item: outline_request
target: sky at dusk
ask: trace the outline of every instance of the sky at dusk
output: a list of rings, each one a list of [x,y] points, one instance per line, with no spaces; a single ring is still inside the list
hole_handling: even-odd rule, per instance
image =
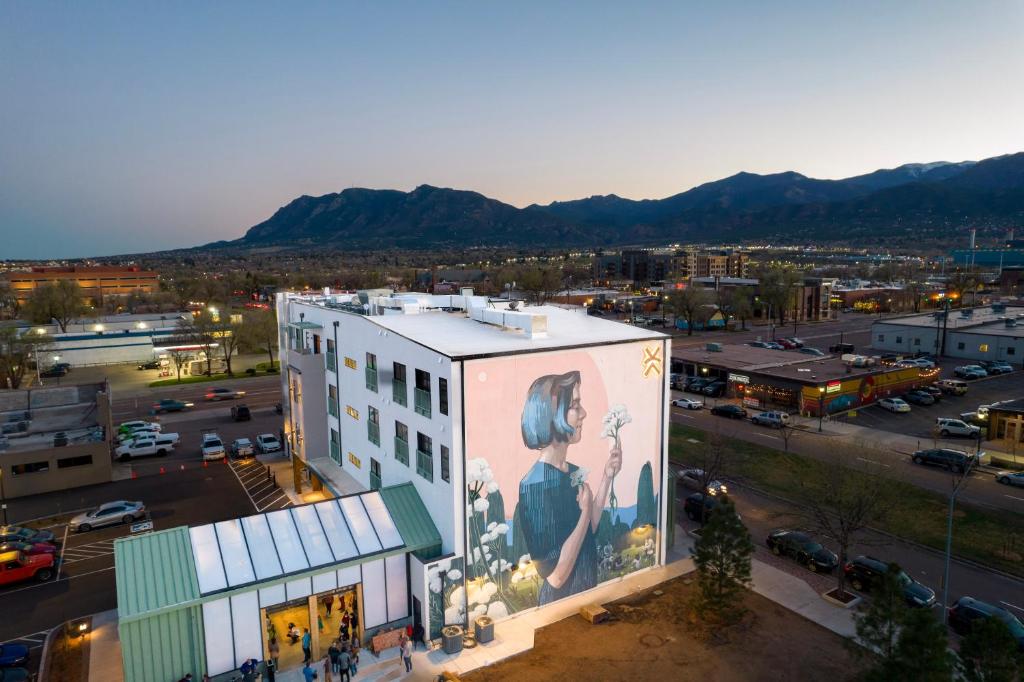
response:
[[[301,2],[61,2],[5,0],[0,12],[0,259],[104,255],[183,247],[237,237],[300,194],[319,195],[355,186],[409,190],[422,183],[477,191],[517,206],[610,193],[633,198],[660,198],[742,170],[764,173],[791,170],[822,178],[842,177],[916,161],[976,159],[1024,150],[1024,2],[671,2],[661,3]]]

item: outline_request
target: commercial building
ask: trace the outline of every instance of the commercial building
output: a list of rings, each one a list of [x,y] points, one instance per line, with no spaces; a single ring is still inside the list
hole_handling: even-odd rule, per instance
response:
[[[881,319],[872,324],[871,347],[878,350],[908,354],[922,352],[974,361],[991,360],[1004,361],[1018,367],[1024,362],[1024,306],[995,303],[988,306],[943,310],[901,317]]]
[[[938,371],[886,366],[873,359],[855,362],[852,356],[810,356],[794,351],[781,351],[741,345],[711,343],[704,348],[686,347],[673,351],[672,372],[684,375],[718,379],[726,383],[725,397],[741,399],[744,405],[756,409],[780,409],[812,416],[832,414],[871,404],[882,398],[901,395],[911,389],[935,381]]]
[[[987,438],[994,443],[998,450],[1008,453],[1015,464],[1024,463],[1024,398],[995,403],[989,407],[988,420],[988,431]]]
[[[791,324],[793,320],[800,322],[830,320],[832,291],[836,281],[832,278],[806,277],[793,286],[790,298],[791,303],[787,304],[786,317]],[[741,287],[750,292],[752,310],[756,318],[767,317],[768,309],[761,301],[762,292],[758,278],[706,276],[691,278],[690,286],[697,286],[721,292],[729,292]],[[779,318],[776,310],[771,316]]]
[[[109,386],[105,383],[55,387],[0,391],[0,479],[3,497],[14,498],[108,482],[112,479],[111,439],[112,431]]]
[[[278,512],[117,542],[118,602],[126,680],[163,680],[186,669],[216,675],[236,667],[247,657],[266,658],[269,639],[289,622],[338,629],[323,607],[327,596],[353,611],[360,638],[387,637],[408,625],[421,626],[429,639],[441,639],[445,626],[472,628],[479,617],[490,618],[500,639],[502,620],[664,562],[670,491],[666,486],[668,336],[554,306],[520,307],[520,303],[475,296],[468,290],[461,295],[279,294],[276,303],[281,335],[285,431],[296,487],[308,504]],[[154,646],[174,659],[157,667],[146,656]],[[282,669],[299,665],[286,645],[282,644]],[[324,646],[313,626],[313,656],[323,656]],[[580,511],[579,488],[589,490],[593,503]]]
[[[118,267],[114,266],[68,266],[66,267],[34,267],[25,272],[13,271],[0,275],[6,282],[20,302],[25,302],[36,288],[62,281],[72,281],[80,286],[87,305],[98,305],[110,297],[125,296],[132,293],[152,293],[158,290],[159,276],[155,271],[147,271],[135,266]]]
[[[646,285],[667,282],[680,282],[696,277],[745,277],[748,260],[747,253],[730,250],[706,250],[661,248],[657,249],[625,249],[620,252],[597,255],[593,260],[594,279],[599,282],[630,281],[636,285]]]

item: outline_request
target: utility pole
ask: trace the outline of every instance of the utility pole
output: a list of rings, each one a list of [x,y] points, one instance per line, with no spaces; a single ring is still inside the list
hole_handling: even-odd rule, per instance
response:
[[[956,497],[961,488],[968,478],[972,467],[980,456],[980,438],[978,438],[978,450],[974,459],[969,461],[959,480],[954,486],[949,499],[945,560],[943,582],[943,598],[942,609],[944,625],[948,624],[948,609],[949,583],[953,519]]]

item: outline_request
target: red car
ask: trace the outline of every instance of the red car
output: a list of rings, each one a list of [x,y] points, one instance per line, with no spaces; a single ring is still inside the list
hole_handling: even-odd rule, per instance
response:
[[[798,345],[789,339],[785,338],[775,339],[775,342],[782,346],[785,350],[790,350],[798,348]]]
[[[12,551],[0,555],[0,586],[34,579],[43,582],[50,580],[55,574],[55,559],[53,554],[26,555],[22,552]]]
[[[48,554],[55,554],[57,550],[56,546],[52,544],[43,542],[38,543],[16,542],[0,543],[0,554],[4,554],[8,552],[17,551],[22,552],[27,555]]]

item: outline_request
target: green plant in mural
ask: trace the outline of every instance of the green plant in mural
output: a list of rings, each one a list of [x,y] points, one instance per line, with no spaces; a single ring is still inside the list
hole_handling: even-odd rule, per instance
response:
[[[442,626],[450,624],[465,624],[465,608],[462,584],[463,580],[464,560],[460,557],[453,557],[427,567],[428,589],[428,605],[430,617],[430,639],[439,638]]]
[[[619,438],[619,432],[622,426],[633,421],[624,405],[613,405],[602,420],[603,428],[601,436],[613,439],[615,443],[615,447],[621,449],[621,444]],[[614,488],[615,476],[612,475],[608,500],[608,505],[614,518],[618,506],[617,499]]]
[[[510,589],[512,570],[517,566],[506,558],[508,526],[504,518],[504,503],[490,467],[485,458],[477,458],[468,461],[466,473],[468,499],[467,510],[467,521],[469,540],[468,570],[473,580],[467,586],[467,603],[472,607],[467,615],[471,618],[485,613],[493,617],[500,617],[537,603],[524,603],[518,592]],[[496,503],[494,516],[488,516],[493,495]],[[497,504],[502,507],[498,515]]]
[[[654,491],[652,467],[650,462],[646,462],[641,469],[638,481],[637,494],[637,514],[633,525],[633,529],[647,525],[655,526],[657,522],[657,502]]]

